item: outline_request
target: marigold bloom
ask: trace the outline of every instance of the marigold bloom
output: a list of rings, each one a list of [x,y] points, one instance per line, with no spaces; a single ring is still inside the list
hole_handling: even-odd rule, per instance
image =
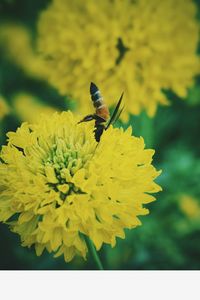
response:
[[[142,206],[156,199],[149,193],[156,193],[162,189],[153,180],[160,174],[151,164],[154,151],[144,149],[144,139],[131,136],[131,129],[126,130],[110,128],[104,132],[98,145],[94,138],[94,122],[77,124],[77,120],[71,112],[64,112],[60,114],[56,113],[51,116],[43,116],[39,123],[32,125],[25,123],[15,132],[8,133],[8,145],[3,147],[1,154],[0,173],[0,220],[9,223],[13,231],[20,234],[23,246],[35,245],[36,252],[39,256],[45,248],[50,252],[54,252],[56,256],[64,254],[65,261],[69,261],[77,254],[86,257],[87,248],[83,235],[88,236],[99,250],[104,242],[115,246],[117,237],[125,238],[124,228],[133,228],[141,224],[137,216],[147,214],[148,210]]]
[[[167,99],[160,89],[171,89],[182,97],[186,96],[187,88],[192,85],[194,75],[200,72],[199,57],[195,54],[198,40],[199,26],[195,18],[197,11],[195,4],[189,0],[170,0],[164,1],[154,0],[150,1],[146,0],[133,1],[127,0],[122,1],[116,0],[112,1],[106,0],[99,1],[91,0],[86,1],[54,0],[48,9],[42,13],[38,24],[39,32],[39,49],[48,61],[49,69],[49,81],[58,88],[61,94],[70,94],[80,102],[78,107],[85,114],[92,109],[92,104],[85,98],[84,93],[89,81],[95,81],[100,88],[109,105],[114,105],[121,92],[125,92],[126,111],[133,114],[138,114],[144,108],[150,116],[154,115],[158,104],[168,104]]]
[[[7,103],[6,104],[6,100],[0,95],[0,120],[2,120],[8,113],[9,115],[10,109]]]
[[[13,62],[20,67],[28,74],[35,77],[45,79],[47,72],[45,61],[41,59],[36,51],[33,46],[33,42],[30,33],[28,29],[22,25],[11,23],[7,23],[0,26],[0,47],[4,55]]]
[[[36,122],[41,116],[41,114],[46,114],[51,115],[54,111],[55,113],[56,109],[50,106],[44,104],[36,97],[30,94],[25,92],[21,92],[14,96],[13,103],[13,107],[14,111],[18,118],[22,121],[26,121],[32,123]]]

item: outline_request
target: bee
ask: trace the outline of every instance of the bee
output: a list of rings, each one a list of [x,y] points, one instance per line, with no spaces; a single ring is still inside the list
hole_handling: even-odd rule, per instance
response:
[[[93,114],[88,115],[78,122],[78,124],[82,122],[86,122],[90,121],[95,120],[95,126],[94,133],[96,141],[99,142],[102,134],[103,134],[104,130],[107,130],[111,124],[115,123],[121,114],[123,110],[124,107],[120,108],[123,96],[123,92],[117,104],[111,117],[110,116],[109,110],[105,103],[104,104],[103,98],[97,86],[92,82],[91,81],[90,88],[90,93],[94,108],[95,108],[96,112]]]

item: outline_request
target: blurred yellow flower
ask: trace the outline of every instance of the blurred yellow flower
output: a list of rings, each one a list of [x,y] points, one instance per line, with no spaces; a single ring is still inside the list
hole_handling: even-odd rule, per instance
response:
[[[0,26],[0,48],[3,54],[6,57],[11,60],[20,67],[26,72],[30,75],[40,78],[46,78],[47,74],[47,69],[45,63],[45,61],[40,58],[33,46],[33,43],[31,35],[29,31],[25,26],[17,24],[11,23],[7,23]]]
[[[191,219],[195,219],[200,218],[200,203],[195,197],[188,195],[182,195],[180,198],[179,204],[181,209],[183,213]]]
[[[6,100],[0,95],[0,120],[2,120],[8,113],[9,115],[10,109],[7,103],[6,104]]]
[[[41,114],[46,114],[50,115],[57,110],[54,108],[41,103],[41,101],[36,97],[30,94],[25,92],[21,92],[14,96],[13,101],[13,106],[14,112],[21,121],[26,121],[31,123],[35,122],[41,118]]]
[[[12,230],[20,235],[23,246],[35,245],[37,255],[39,255],[46,249],[58,256],[64,254],[65,261],[70,261],[77,254],[86,257],[87,247],[84,236],[88,236],[93,242],[98,251],[104,242],[114,247],[116,243],[116,237],[125,238],[124,228],[131,229],[141,224],[137,216],[147,214],[149,210],[142,206],[156,199],[151,194],[162,190],[153,180],[160,174],[151,164],[154,151],[144,149],[144,139],[131,136],[131,128],[125,131],[111,127],[103,133],[99,145],[95,140],[93,131],[94,127],[93,122],[77,124],[78,119],[70,112],[64,112],[60,114],[56,113],[51,116],[44,116],[38,123],[31,125],[25,123],[15,132],[8,133],[8,145],[3,147],[1,154],[0,171],[0,221],[9,223]]]
[[[135,1],[127,0],[122,1],[118,0],[86,1],[54,0],[48,9],[42,13],[38,23],[39,37],[38,45],[49,66],[49,81],[58,88],[61,94],[70,94],[79,101],[78,107],[83,114],[87,113],[92,109],[92,105],[84,95],[89,81],[94,81],[101,89],[106,100],[109,105],[114,105],[123,90],[125,99],[127,113],[139,114],[144,108],[150,116],[154,116],[158,104],[168,104],[167,99],[160,89],[171,89],[182,97],[186,96],[187,88],[193,84],[193,77],[200,72],[199,58],[196,54],[199,30],[199,25],[195,19],[197,11],[195,4],[189,0],[170,0],[164,1],[154,0],[150,1],[146,0]]]

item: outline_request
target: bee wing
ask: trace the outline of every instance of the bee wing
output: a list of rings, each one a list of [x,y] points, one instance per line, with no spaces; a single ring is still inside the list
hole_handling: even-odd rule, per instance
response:
[[[123,108],[121,109],[119,115],[118,113],[119,107],[120,107],[123,96],[123,92],[118,102],[112,115],[106,127],[105,126],[105,130],[107,130],[111,124],[115,121],[117,117],[119,117],[123,109]]]
[[[119,118],[121,114],[124,109],[124,106],[123,106],[118,113],[112,123],[114,126],[115,123]]]

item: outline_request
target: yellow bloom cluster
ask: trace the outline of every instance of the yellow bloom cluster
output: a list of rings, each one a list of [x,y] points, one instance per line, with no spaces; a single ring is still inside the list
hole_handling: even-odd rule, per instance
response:
[[[2,120],[8,113],[9,115],[10,109],[7,103],[6,104],[6,100],[1,96],[0,97],[0,120]]]
[[[21,121],[26,121],[32,123],[36,122],[41,116],[41,114],[46,114],[50,115],[54,112],[57,111],[52,107],[44,104],[36,97],[30,94],[25,92],[21,92],[14,96],[13,101],[13,108],[14,112]]]
[[[129,113],[136,114],[145,109],[150,116],[154,115],[158,104],[167,104],[167,99],[160,89],[173,89],[180,97],[186,97],[187,89],[192,83],[194,75],[200,72],[199,58],[196,54],[199,26],[195,18],[197,11],[195,4],[190,0],[169,0],[165,1],[153,0],[141,0],[137,1],[125,0],[104,0],[100,1],[90,0],[85,1],[77,0],[73,1],[67,0],[54,0],[48,9],[42,13],[38,24],[39,34],[38,46],[40,50],[48,61],[49,69],[49,81],[58,88],[61,94],[70,94],[80,102],[78,107],[84,114],[92,109],[92,105],[86,98],[84,93],[90,80],[100,86],[108,104],[111,105],[115,104],[121,92],[125,92],[126,109]]]
[[[131,136],[131,128],[125,131],[111,127],[103,133],[99,144],[94,140],[94,122],[77,124],[77,120],[71,112],[64,112],[60,114],[56,113],[51,116],[44,116],[38,123],[30,125],[25,123],[15,132],[8,133],[8,144],[2,148],[0,167],[0,220],[9,224],[12,230],[20,235],[23,246],[35,245],[36,252],[39,256],[45,248],[57,256],[64,254],[65,261],[69,261],[77,254],[86,257],[87,247],[83,236],[88,236],[99,250],[104,242],[115,246],[117,237],[125,238],[124,228],[133,228],[141,224],[137,216],[147,214],[148,210],[142,206],[156,199],[149,193],[156,193],[162,189],[153,180],[160,174],[151,164],[154,151],[144,149],[144,139]]]
[[[0,47],[3,53],[7,58],[11,60],[20,67],[28,74],[35,77],[42,78],[46,78],[47,71],[45,61],[41,59],[37,53],[34,49],[30,33],[28,29],[24,26],[12,23],[7,23],[0,26]]]
[[[188,218],[193,219],[199,219],[200,221],[200,202],[194,197],[190,195],[185,194],[180,197],[179,204],[182,211]]]

